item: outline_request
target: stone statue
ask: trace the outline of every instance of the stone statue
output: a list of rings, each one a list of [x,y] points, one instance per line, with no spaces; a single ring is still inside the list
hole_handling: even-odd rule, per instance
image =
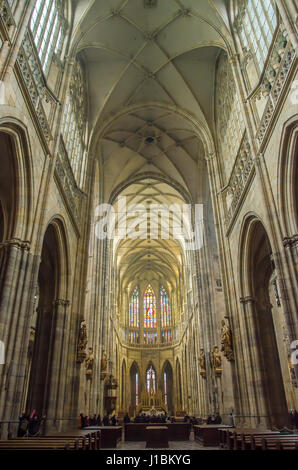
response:
[[[232,333],[230,327],[226,325],[224,320],[222,320],[221,337],[221,343],[222,347],[221,350],[226,358],[230,361],[234,360],[234,356],[232,342]]]
[[[214,347],[211,352],[211,359],[212,367],[214,368],[216,375],[221,375],[222,369],[222,364],[221,355],[217,346],[214,346]]]
[[[200,374],[204,377],[206,377],[206,362],[205,353],[203,348],[201,348],[200,353],[199,360],[200,370]]]
[[[91,378],[93,372],[94,358],[93,350],[90,346],[88,349],[88,352],[85,360],[86,374],[87,378]]]
[[[101,372],[106,372],[107,370],[107,356],[104,350],[102,355],[101,362]]]
[[[87,337],[87,333],[86,322],[83,320],[81,323],[79,333],[78,343],[77,356],[77,360],[82,363],[85,360],[86,356]]]

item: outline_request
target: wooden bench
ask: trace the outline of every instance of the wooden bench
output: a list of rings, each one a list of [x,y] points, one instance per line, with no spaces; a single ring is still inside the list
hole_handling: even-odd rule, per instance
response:
[[[98,432],[85,435],[86,436],[67,436],[63,435],[25,438],[17,438],[4,441],[0,441],[0,450],[18,449],[23,450],[35,450],[33,449],[42,450],[100,450],[100,439],[101,435],[99,430]]]
[[[194,434],[195,440],[199,442],[201,445],[206,446],[212,446],[214,447],[219,446],[220,442],[219,430],[222,429],[231,429],[231,426],[223,425],[194,425]]]
[[[235,428],[219,428],[218,431],[219,446],[224,449],[227,449],[228,447],[228,443],[229,435],[230,431],[231,433],[235,431]]]
[[[30,439],[18,439],[4,440],[0,441],[0,451],[3,450],[77,450],[75,442],[71,442],[67,440],[59,439],[55,440],[49,439],[34,439],[28,438]]]
[[[116,448],[119,441],[121,441],[122,437],[122,426],[102,426],[97,428],[101,431],[101,448]]]
[[[259,431],[255,429],[256,430],[241,432],[242,433],[236,432],[234,434],[234,444],[233,449],[236,450],[255,450],[254,445],[255,439],[261,439],[265,436],[273,435],[274,436],[278,436],[280,435],[279,431],[271,431],[270,429],[263,431]]]
[[[279,435],[279,431],[273,431],[264,429],[262,430],[254,428],[231,428],[226,431],[226,448],[229,450],[243,450],[247,445],[250,449],[250,436],[255,435],[265,435],[274,433]]]
[[[75,439],[79,441],[79,449],[86,450],[99,450],[101,447],[101,431],[96,431],[85,435],[79,436],[69,435],[61,435],[45,436],[45,438],[62,439],[72,440]]]
[[[267,436],[263,438],[262,437],[261,446],[261,450],[298,450],[298,435],[281,435],[277,436]]]

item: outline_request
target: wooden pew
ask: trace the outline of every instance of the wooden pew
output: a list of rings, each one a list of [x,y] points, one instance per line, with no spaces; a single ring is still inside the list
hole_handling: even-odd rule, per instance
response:
[[[240,440],[241,442],[240,447],[237,448],[240,450],[256,450],[255,446],[257,442],[261,442],[262,438],[265,437],[278,436],[280,435],[279,431],[273,431],[269,430],[263,431],[254,430],[253,432],[243,433],[242,432]]]
[[[231,428],[226,431],[226,448],[229,450],[241,450],[247,446],[250,448],[250,435],[266,435],[269,433],[274,433],[274,431],[264,429],[264,430],[253,428]],[[275,433],[280,434],[276,430]]]
[[[231,433],[235,431],[235,428],[219,428],[218,430],[219,442],[219,446],[224,449],[227,449],[228,447],[228,442],[230,434]]]
[[[100,450],[100,441],[101,433],[99,431],[82,436],[67,436],[63,435],[39,437],[27,438],[18,438],[5,441],[0,441],[0,450],[9,449],[23,450],[30,449],[41,449],[39,450],[47,449],[51,450],[55,449],[60,450]]]
[[[267,436],[263,438],[262,437],[261,448],[263,450],[297,450],[298,448],[298,435],[280,435],[278,436]]]
[[[215,447],[220,445],[219,429],[231,429],[231,426],[223,425],[194,425],[194,432],[195,440],[197,441],[204,446],[211,446]]]
[[[58,440],[46,439],[32,439],[20,439],[0,440],[0,450],[43,450],[76,450],[76,446],[75,442],[71,442],[67,440],[57,439]]]
[[[276,450],[298,450],[298,440],[289,440],[285,439],[285,440],[280,441],[277,443],[276,444]]]
[[[122,426],[101,426],[103,427],[99,427],[101,432],[101,448],[116,448],[119,441],[121,441],[122,437]]]
[[[96,431],[88,434],[79,436],[69,435],[61,435],[45,436],[45,438],[49,438],[64,439],[72,440],[74,439],[79,440],[79,449],[82,450],[99,450],[101,447],[101,433],[100,431]]]

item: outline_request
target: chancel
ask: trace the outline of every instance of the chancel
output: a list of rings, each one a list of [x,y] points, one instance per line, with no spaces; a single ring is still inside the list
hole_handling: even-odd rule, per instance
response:
[[[298,449],[298,289],[297,280],[298,216],[298,145],[297,4],[291,0],[0,0],[0,449],[141,449],[156,447],[175,449],[225,448],[234,449]],[[116,450],[111,463],[118,463]]]

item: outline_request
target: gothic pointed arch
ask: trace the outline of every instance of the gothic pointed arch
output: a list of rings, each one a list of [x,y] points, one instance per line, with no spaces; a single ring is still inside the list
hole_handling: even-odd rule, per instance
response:
[[[283,313],[283,307],[280,300],[279,283],[271,243],[263,222],[255,215],[250,214],[246,218],[243,226],[242,235],[239,246],[243,248],[240,251],[240,281],[242,296],[241,301],[244,312],[244,318],[248,325],[243,329],[244,336],[243,340],[250,344],[251,358],[251,367],[253,371],[253,382],[261,387],[262,393],[254,393],[251,397],[251,414],[255,405],[258,416],[264,416],[260,421],[267,425],[279,425],[287,420],[287,404],[283,379],[288,372],[287,358],[281,346],[283,342],[283,327],[287,327]]]
[[[57,396],[58,387],[65,392],[66,381],[61,379],[67,369],[68,352],[67,347],[69,323],[67,321],[67,312],[69,304],[68,295],[69,264],[68,257],[67,239],[63,222],[54,216],[48,224],[44,234],[41,253],[41,259],[38,276],[38,280],[35,298],[35,308],[30,325],[30,336],[26,369],[26,383],[23,394],[23,401],[24,407],[28,412],[34,408],[39,415],[49,414],[54,419],[59,419],[59,413],[63,413],[63,395]],[[59,361],[62,365],[61,371],[57,375],[55,367]]]

